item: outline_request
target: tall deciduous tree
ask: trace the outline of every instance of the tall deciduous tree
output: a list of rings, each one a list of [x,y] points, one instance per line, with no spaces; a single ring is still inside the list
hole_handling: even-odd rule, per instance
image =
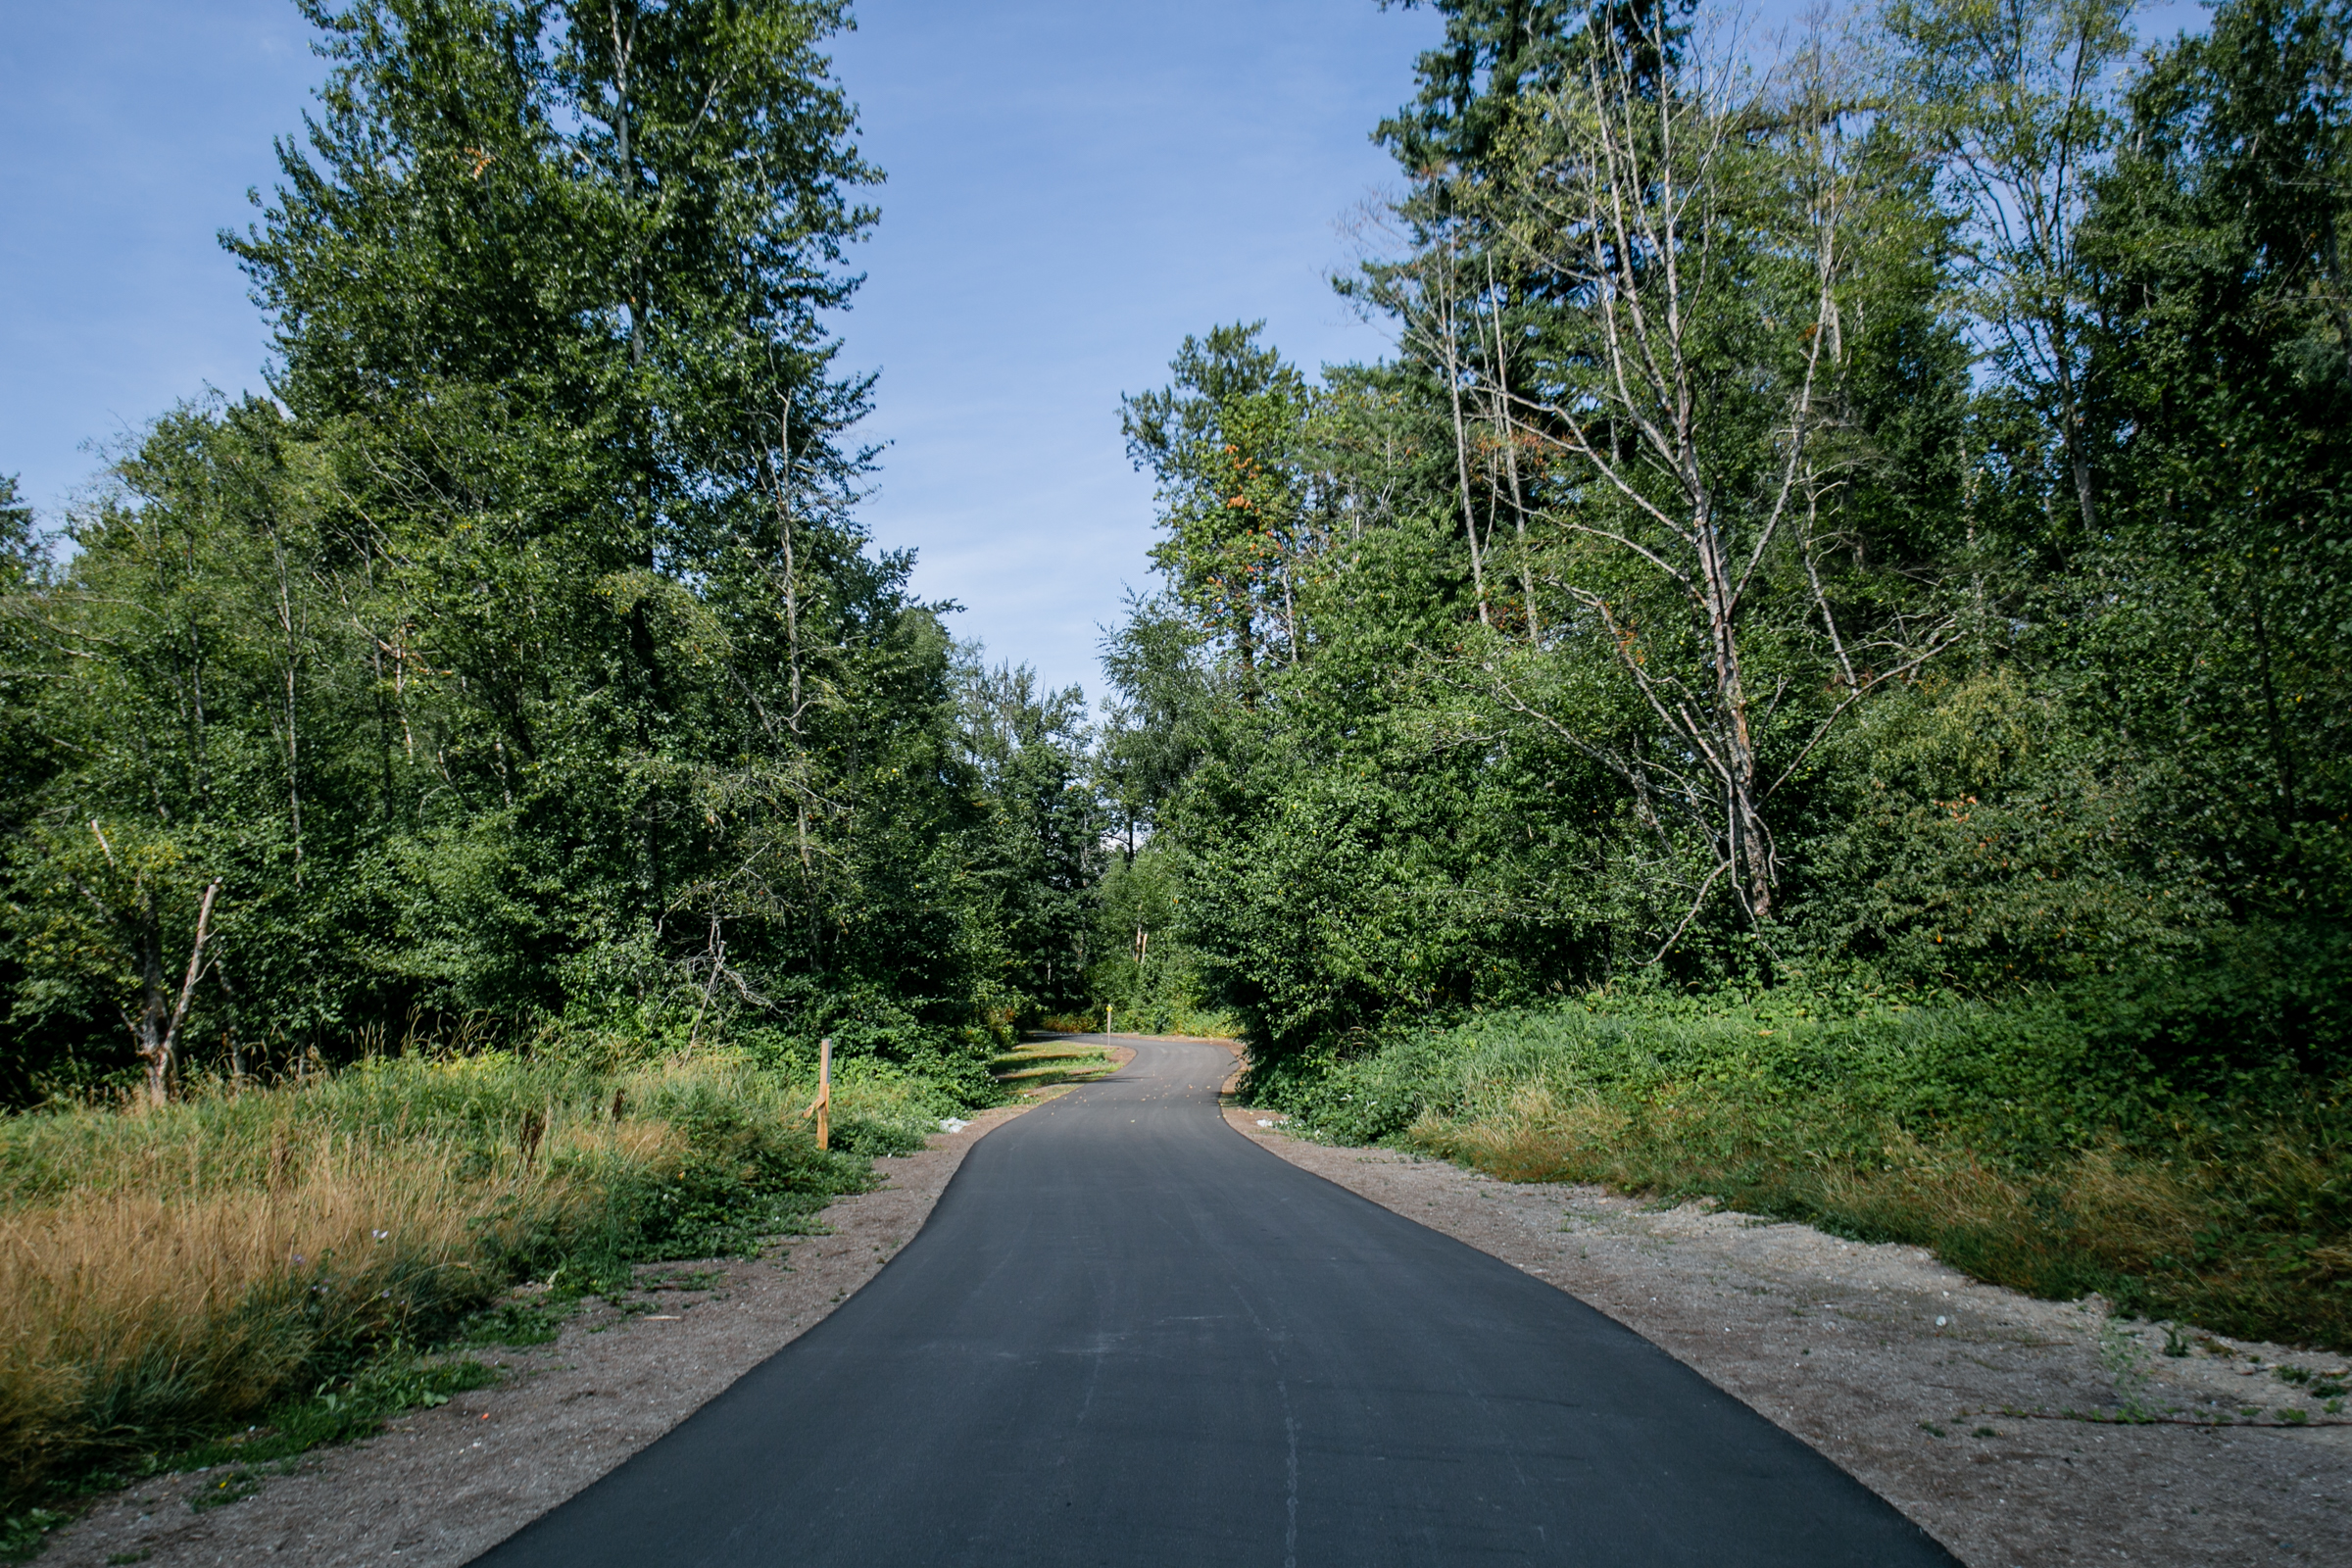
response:
[[[2080,245],[2098,285],[2092,414],[2108,455],[2106,535],[2083,552],[2082,580],[2064,594],[2080,662],[2112,673],[2082,694],[2105,723],[2158,757],[2169,812],[2211,861],[2230,867],[2244,907],[2267,918],[2295,918],[2352,896],[2352,852],[2344,838],[2352,708],[2352,544],[2346,543],[2352,461],[2340,434],[2352,420],[2352,292],[2342,242],[2352,224],[2352,9],[2338,0],[2233,0],[2215,9],[2210,29],[2154,52],[2128,94],[2129,119],[2114,169],[2100,180]]]
[[[1028,666],[987,668],[971,661],[962,671],[962,734],[987,805],[987,823],[976,836],[971,873],[989,897],[1004,955],[1004,991],[1025,1012],[1064,1012],[1084,1005],[1094,911],[1092,894],[1102,867],[1104,824],[1091,767],[1092,735],[1082,689],[1041,690]]]
[[[1171,365],[1172,385],[1123,399],[1122,421],[1131,460],[1157,479],[1164,540],[1153,549],[1153,560],[1169,576],[1177,594],[1232,650],[1240,664],[1245,700],[1255,690],[1262,662],[1297,662],[1299,656],[1296,574],[1302,521],[1310,500],[1298,446],[1311,396],[1303,377],[1275,351],[1258,343],[1261,322],[1218,327],[1201,339],[1188,337]]]
[[[1707,865],[1677,933],[1723,877],[1750,919],[1770,916],[1780,870],[1769,803],[1835,724],[1884,683],[1909,674],[1950,642],[1956,623],[1929,602],[1864,620],[1834,587],[1843,486],[1860,458],[1848,385],[1873,285],[1865,254],[1886,219],[1868,210],[1881,195],[1850,121],[1853,94],[1834,77],[1828,44],[1816,40],[1782,80],[1755,91],[1732,62],[1692,57],[1648,89],[1630,49],[1607,35],[1597,41],[1579,84],[1527,105],[1509,169],[1483,195],[1519,265],[1566,301],[1534,355],[1531,389],[1507,396],[1584,481],[1555,489],[1540,514],[1572,542],[1553,558],[1549,582],[1565,597],[1556,641],[1589,647],[1647,712],[1640,724],[1533,700],[1529,682],[1558,679],[1544,658],[1493,663],[1496,696],[1624,778],[1643,811],[1670,811],[1704,840]]]
[[[1950,193],[1970,218],[1969,275],[1996,367],[2037,405],[2056,433],[2084,535],[2097,533],[2096,454],[2088,425],[2094,283],[2078,236],[2094,182],[2113,146],[2118,68],[2132,49],[2131,0],[1891,0],[1885,21],[1898,50],[1899,117],[1941,156]]]

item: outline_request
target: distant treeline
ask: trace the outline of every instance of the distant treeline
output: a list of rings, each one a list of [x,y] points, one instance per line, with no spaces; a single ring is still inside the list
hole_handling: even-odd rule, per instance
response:
[[[181,1072],[272,1074],[368,1053],[553,1041],[623,1051],[718,1037],[790,1054],[822,1034],[984,1092],[987,1035],[1020,1014],[1082,1003],[1087,891],[1102,861],[1081,698],[980,663],[906,588],[910,557],[871,549],[852,507],[872,454],[852,438],[870,381],[840,369],[825,316],[854,290],[843,248],[874,221],[850,106],[817,50],[847,20],[835,0],[595,5],[525,0],[304,0],[332,71],[255,224],[225,235],[276,333],[270,398],[202,398],[167,413],[126,448],[58,539],[40,537],[11,483],[0,497],[0,819],[8,848],[0,1095],[17,1102],[121,1085],[163,1094]]]
[[[1205,984],[1247,1025],[1263,1072],[1350,1057],[1409,1024],[1605,988],[1964,1000],[2062,996],[2132,1046],[2100,1060],[2186,1094],[2328,1079],[2345,1068],[2352,837],[2352,319],[2344,247],[2352,198],[2351,9],[2339,0],[2225,0],[2204,31],[2137,51],[2124,0],[1897,0],[1840,26],[1768,39],[1689,1],[1436,0],[1446,38],[1418,62],[1419,95],[1376,129],[1404,180],[1340,289],[1397,339],[1393,360],[1300,372],[1246,323],[1185,341],[1168,386],[1126,401],[1131,454],[1159,480],[1165,593],[1137,604],[1110,660],[1128,712],[1107,737],[1110,783]]]

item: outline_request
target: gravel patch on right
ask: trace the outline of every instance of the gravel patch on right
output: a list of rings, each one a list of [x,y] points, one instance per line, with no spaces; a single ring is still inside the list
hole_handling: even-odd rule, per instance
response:
[[[1812,1229],[1691,1204],[1663,1208],[1590,1186],[1503,1183],[1446,1162],[1384,1150],[1329,1147],[1285,1135],[1274,1113],[1232,1109],[1228,1122],[1283,1158],[1554,1284],[1634,1329],[1858,1477],[1975,1567],[2126,1562],[2198,1568],[2222,1564],[2352,1563],[2352,1421],[2278,1372],[2335,1373],[2345,1358],[2111,1317],[2100,1300],[2054,1303],[1972,1281],[1916,1247],[1855,1244]]]

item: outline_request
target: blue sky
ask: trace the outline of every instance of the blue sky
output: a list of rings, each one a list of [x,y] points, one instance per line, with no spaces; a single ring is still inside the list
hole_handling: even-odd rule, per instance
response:
[[[1371,0],[1187,0],[1182,4],[864,0],[858,32],[837,42],[837,71],[864,113],[863,149],[888,172],[879,230],[855,256],[870,282],[840,322],[849,365],[882,371],[870,436],[890,444],[865,514],[879,542],[920,551],[917,589],[969,607],[953,623],[996,658],[1033,663],[1050,682],[1097,684],[1097,626],[1116,618],[1123,584],[1148,585],[1152,491],[1126,463],[1116,421],[1119,393],[1157,385],[1182,335],[1234,318],[1268,318],[1271,337],[1303,363],[1380,355],[1385,342],[1332,298],[1323,275],[1352,254],[1336,221],[1389,176],[1366,132],[1410,93],[1412,57],[1437,30],[1427,12],[1380,13]],[[0,53],[0,276],[17,308],[0,317],[0,460],[50,520],[100,465],[88,442],[116,442],[181,397],[260,386],[267,333],[215,231],[249,220],[245,190],[273,180],[270,137],[293,130],[321,69],[289,0],[0,0],[8,44]]]
[[[863,0],[858,30],[836,45],[837,71],[864,113],[863,149],[888,172],[879,231],[856,254],[870,282],[841,321],[848,365],[882,371],[870,437],[890,443],[865,515],[880,543],[919,550],[918,590],[968,607],[953,623],[996,658],[1032,663],[1049,682],[1097,684],[1097,628],[1116,618],[1124,585],[1150,586],[1151,486],[1127,465],[1117,427],[1118,395],[1159,384],[1180,338],[1225,320],[1266,318],[1270,338],[1302,365],[1381,355],[1387,342],[1334,299],[1324,278],[1354,253],[1340,220],[1393,178],[1369,127],[1411,95],[1411,61],[1439,32],[1428,11],[1379,11],[1373,0]],[[118,442],[177,399],[260,387],[267,333],[215,231],[249,220],[245,191],[274,179],[270,137],[295,130],[320,69],[290,0],[0,0],[0,285],[13,308],[0,316],[0,472],[18,472],[49,521],[101,464],[88,444]],[[2143,17],[2157,32],[2197,23],[2199,13],[2178,0]]]
[[[837,56],[842,77],[864,108],[869,154],[889,172],[880,229],[864,251],[868,287],[844,323],[850,357],[882,367],[874,433],[892,443],[869,514],[878,537],[921,549],[920,587],[969,604],[961,624],[997,657],[1031,662],[1052,682],[1095,681],[1097,625],[1116,618],[1122,583],[1148,585],[1152,488],[1127,463],[1117,425],[1118,395],[1158,385],[1182,336],[1230,319],[1267,318],[1270,337],[1305,364],[1382,354],[1385,342],[1333,297],[1324,276],[1352,254],[1336,221],[1389,177],[1390,160],[1367,139],[1372,124],[1411,95],[1411,59],[1439,30],[1426,12],[1383,14],[1368,0],[1188,0],[1184,3],[1072,5],[1059,0],[965,5],[871,0]]]
[[[318,72],[305,27],[287,0],[0,0],[0,280],[12,307],[0,316],[0,472],[21,471],[28,494],[50,514],[98,465],[81,443],[113,440],[210,382],[232,391],[257,383],[266,336],[233,267],[213,241],[219,227],[243,220],[245,189],[271,175],[270,135],[294,125]]]

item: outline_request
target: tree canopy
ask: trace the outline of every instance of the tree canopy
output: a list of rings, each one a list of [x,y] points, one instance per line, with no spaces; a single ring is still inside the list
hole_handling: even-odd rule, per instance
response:
[[[854,438],[871,383],[840,369],[828,315],[857,288],[847,249],[874,220],[852,110],[821,50],[847,9],[817,0],[305,0],[331,74],[303,134],[278,144],[280,178],[250,229],[225,235],[276,335],[270,398],[198,399],[160,417],[45,557],[13,500],[0,514],[9,713],[11,1093],[23,1099],[136,1072],[160,1095],[187,1060],[237,1073],[427,1043],[688,1042],[719,1030],[787,1051],[831,1032],[844,1048],[966,1075],[1004,1023],[1061,995],[1082,968],[1086,919],[1062,907],[1086,881],[1092,816],[1039,798],[1054,770],[1083,769],[1083,715],[1019,675],[968,675],[934,605],[908,593],[910,556],[874,549],[854,507],[871,454]]]
[[[2126,10],[2088,0],[1912,0],[1760,50],[1703,8],[1440,2],[1446,42],[1419,60],[1417,96],[1378,129],[1406,181],[1387,216],[1396,244],[1340,284],[1399,345],[1391,361],[1307,373],[1243,322],[1184,342],[1165,388],[1126,400],[1131,452],[1160,479],[1167,597],[1142,603],[1105,668],[1138,712],[1189,690],[1181,782],[1152,786],[1155,854],[1181,877],[1180,934],[1269,1061],[1323,1059],[1401,1024],[1609,986],[1806,986],[1874,995],[2175,997],[2148,1060],[2193,1078],[2341,1058],[2347,984],[2345,487],[2339,482],[2351,329],[2336,240],[2345,183],[2347,7],[2331,0],[2224,0],[2207,30],[2130,59]]]

